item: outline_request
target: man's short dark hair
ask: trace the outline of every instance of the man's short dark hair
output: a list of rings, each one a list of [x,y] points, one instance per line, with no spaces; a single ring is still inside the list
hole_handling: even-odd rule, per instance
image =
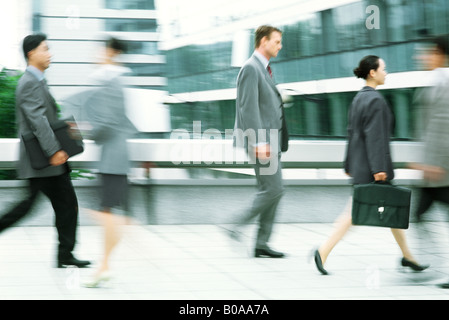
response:
[[[25,59],[28,61],[28,53],[33,50],[37,48],[43,41],[47,40],[47,36],[45,34],[39,33],[38,34],[34,34],[26,36],[23,41],[23,51]]]
[[[281,34],[282,34],[282,31],[279,29],[275,27],[267,25],[263,25],[263,26],[258,27],[255,33],[255,47],[256,49],[260,46],[261,40],[266,36],[269,40],[270,38],[270,37],[273,32],[277,32]]]
[[[447,36],[439,36],[435,38],[434,37],[433,42],[434,45],[440,53],[444,55],[449,56],[449,37]]]
[[[125,53],[126,51],[126,46],[124,42],[116,38],[112,37],[111,37],[107,40],[106,41],[106,47],[115,50]]]

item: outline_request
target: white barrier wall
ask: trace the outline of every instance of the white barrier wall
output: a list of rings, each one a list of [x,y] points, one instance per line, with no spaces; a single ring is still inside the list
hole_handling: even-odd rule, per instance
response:
[[[129,143],[129,153],[131,161],[138,162],[152,162],[163,167],[187,167],[191,166],[204,167],[231,167],[247,166],[248,160],[242,149],[235,149],[232,144],[232,140],[170,139],[131,139]],[[283,167],[300,168],[341,168],[344,157],[346,145],[346,141],[291,141],[289,151],[282,156]],[[422,146],[415,142],[392,142],[392,158],[398,168],[404,167],[407,162],[420,162]],[[0,139],[0,167],[11,167],[18,158],[19,139]],[[68,160],[75,166],[88,166],[92,163],[98,161],[101,150],[93,141],[86,140],[85,145],[85,152]]]

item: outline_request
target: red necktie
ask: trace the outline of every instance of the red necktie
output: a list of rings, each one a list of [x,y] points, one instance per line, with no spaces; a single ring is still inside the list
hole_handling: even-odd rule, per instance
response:
[[[272,71],[270,65],[267,65],[267,69],[270,75],[271,78],[272,76]]]

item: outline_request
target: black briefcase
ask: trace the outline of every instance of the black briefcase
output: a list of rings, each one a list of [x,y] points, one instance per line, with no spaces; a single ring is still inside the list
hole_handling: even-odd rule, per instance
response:
[[[386,183],[374,183],[358,185],[354,186],[352,214],[352,221],[353,225],[375,226],[399,229],[408,229],[409,225],[411,194],[411,190],[407,188],[393,185],[388,182]]]
[[[75,123],[74,118],[63,120],[59,120],[50,124],[53,131],[63,150],[67,153],[69,157],[82,153],[84,150],[84,144],[80,133],[76,126],[76,124],[72,129],[69,124],[70,122]],[[42,149],[36,136],[32,133],[28,133],[21,136],[25,145],[26,151],[30,159],[31,165],[34,169],[39,170],[46,168],[50,166],[49,158]]]

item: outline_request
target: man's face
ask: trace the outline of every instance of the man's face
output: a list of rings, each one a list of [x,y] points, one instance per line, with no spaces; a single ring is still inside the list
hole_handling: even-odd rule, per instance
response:
[[[434,48],[429,50],[427,58],[427,67],[429,70],[433,70],[439,68],[444,67],[445,63],[445,55],[440,51],[436,48]]]
[[[28,53],[29,64],[34,66],[41,70],[42,71],[46,70],[50,65],[52,56],[49,50],[49,48],[46,41],[43,41],[39,46],[32,50]]]
[[[420,67],[425,70],[433,70],[437,68],[444,67],[445,63],[445,55],[440,52],[436,47],[427,47],[423,48],[418,48],[416,52],[414,57],[417,61]]]
[[[381,85],[385,84],[385,80],[387,75],[386,66],[386,65],[383,59],[379,59],[379,68],[372,73],[374,75],[373,77],[379,85]]]
[[[263,49],[267,56],[271,58],[277,57],[277,56],[279,52],[282,48],[282,34],[276,31],[272,32],[269,38],[265,36],[262,42]]]

